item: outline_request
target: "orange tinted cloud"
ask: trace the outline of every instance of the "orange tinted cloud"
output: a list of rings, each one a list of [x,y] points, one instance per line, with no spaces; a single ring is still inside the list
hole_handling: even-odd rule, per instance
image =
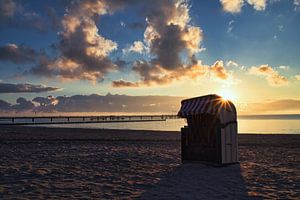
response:
[[[254,66],[252,66],[249,70],[250,74],[261,76],[267,77],[266,78],[268,82],[271,86],[281,86],[288,85],[289,82],[287,78],[281,75],[275,70],[270,66],[268,65],[262,65],[258,67]]]
[[[135,82],[127,81],[120,79],[122,80],[117,80],[112,82],[112,86],[116,88],[121,87],[139,87],[139,83]]]
[[[229,75],[227,71],[224,66],[223,61],[217,61],[211,66],[210,70],[212,74],[216,77],[221,79],[224,80],[228,79]]]
[[[137,61],[134,65],[133,69],[136,73],[140,75],[141,79],[140,81],[134,82],[127,81],[121,80],[113,82],[113,87],[134,87],[151,86],[156,85],[169,84],[175,81],[184,80],[185,78],[194,80],[198,78],[210,77],[214,80],[228,81],[228,80],[233,78],[231,74],[227,71],[223,64],[223,61],[217,61],[211,66],[203,65],[200,60],[194,61],[193,64],[180,68],[176,70],[167,70],[163,68],[158,65],[153,66],[146,61]]]
[[[223,9],[225,12],[236,13],[240,12],[242,7],[244,3],[244,1],[242,0],[220,0],[221,3],[223,7]]]

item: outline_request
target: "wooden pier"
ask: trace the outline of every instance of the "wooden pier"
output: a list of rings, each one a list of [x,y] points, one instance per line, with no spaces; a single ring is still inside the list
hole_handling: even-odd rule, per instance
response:
[[[108,116],[35,116],[13,117],[0,117],[0,126],[3,125],[32,125],[55,124],[68,124],[91,123],[105,123],[136,122],[166,121],[168,119],[176,119],[179,117],[176,115],[120,115],[118,116],[114,115],[110,115]]]

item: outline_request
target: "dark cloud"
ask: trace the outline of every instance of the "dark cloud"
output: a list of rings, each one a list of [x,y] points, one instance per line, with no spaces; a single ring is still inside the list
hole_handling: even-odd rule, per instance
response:
[[[135,82],[120,80],[116,80],[118,81],[113,81],[112,84],[112,86],[117,88],[120,87],[139,87],[139,84]]]
[[[43,18],[43,16],[31,10],[27,10],[22,4],[26,5],[25,1],[9,0],[0,0],[0,28],[4,28],[11,27],[18,29],[35,30],[41,33],[44,33],[50,30],[49,26],[50,27],[54,30],[53,28],[57,20],[54,9],[46,9],[46,14],[50,19],[50,20]]]
[[[21,45],[19,46],[15,44],[8,44],[4,46],[1,46],[0,49],[0,61],[6,61],[18,64],[19,63],[33,62],[34,61],[37,59],[38,53],[33,49],[24,45]]]
[[[4,83],[0,83],[0,93],[33,93],[48,92],[55,91],[59,89],[61,88],[54,87],[50,87],[42,85],[24,84],[16,84]]]
[[[45,21],[42,17],[42,16],[35,12],[31,11],[30,12],[26,11],[19,1],[7,0],[1,0],[0,3],[0,28],[11,27],[13,27],[19,29],[31,29],[36,30],[43,33],[48,31],[48,26],[47,21]]]
[[[96,94],[88,95],[60,96],[56,97],[52,96],[42,97],[36,97],[31,101],[21,97],[17,99],[17,104],[12,105],[5,101],[0,100],[0,111],[5,112],[79,112],[149,112],[172,113],[176,113],[180,107],[180,101],[186,97],[158,96],[143,96],[113,95],[109,93],[106,95],[100,95]],[[249,103],[239,111],[240,114],[280,113],[292,112],[296,112],[300,110],[300,100],[292,99],[283,99],[275,101],[256,103]]]
[[[24,72],[24,74],[31,74],[40,75],[48,77],[53,77],[54,75],[54,73],[52,65],[54,61],[50,57],[45,54],[43,54],[39,56],[37,60],[37,64],[28,71]]]
[[[35,107],[33,103],[29,100],[24,99],[26,98],[21,97],[16,100],[16,104],[11,106],[11,109],[18,112],[26,111],[31,110]]]
[[[18,9],[18,5],[12,0],[0,0],[0,20],[3,20],[3,18],[10,18],[14,16]]]
[[[10,108],[11,104],[5,101],[0,99],[0,111],[8,111],[12,108],[11,107]]]
[[[34,109],[35,112],[53,112],[55,111],[55,107],[58,102],[58,101],[55,97],[51,96],[47,96],[49,97],[37,97],[32,100],[34,102],[38,103],[39,105],[40,106],[36,106]]]
[[[171,24],[169,25],[168,25],[161,31],[160,36],[152,40],[150,51],[152,54],[157,56],[152,62],[162,67],[163,68],[170,70],[175,70],[178,68],[182,67],[182,64],[180,56],[180,52],[182,52],[186,47],[186,43],[182,39],[182,33],[179,26],[177,25]]]
[[[156,0],[150,3],[147,1],[127,0],[97,1],[88,0],[86,1],[77,1],[70,5],[61,22],[62,30],[59,35],[60,42],[55,45],[60,55],[54,59],[48,59],[42,58],[38,64],[30,71],[33,73],[50,77],[54,76],[64,79],[74,79],[89,80],[93,82],[102,81],[107,73],[121,69],[125,66],[123,62],[113,61],[109,58],[109,54],[118,48],[117,43],[102,36],[97,26],[97,21],[101,16],[112,13],[126,6],[136,5],[138,3],[144,4],[147,21],[144,40],[152,55],[153,59],[150,61],[136,61],[132,69],[141,75],[141,81],[146,80],[145,84],[150,85],[146,82],[157,83],[168,83],[178,79],[182,76],[175,71],[185,72],[185,75],[191,74],[186,71],[195,69],[193,62],[193,54],[199,51],[202,35],[201,28],[190,25],[189,8],[186,2],[168,0],[164,1]],[[189,58],[186,64],[181,58],[181,53],[187,53]],[[115,86],[120,82],[128,86],[128,82],[123,81],[114,81]],[[137,85],[141,85],[138,83],[129,86]]]
[[[98,95],[78,95],[70,97],[57,97],[58,102],[56,106],[57,111],[64,112],[68,112],[72,111],[79,112],[92,112],[96,111],[101,112],[172,112],[176,112],[180,104],[181,97],[155,96],[135,96],[119,95],[115,95],[107,94],[106,96]]]
[[[174,0],[167,0],[163,1],[155,0],[150,2],[152,4],[146,3],[145,8],[147,26],[144,35],[144,40],[153,58],[153,59],[149,61],[141,60],[134,62],[133,70],[139,74],[141,78],[135,85],[141,85],[166,84],[180,79],[186,76],[192,75],[201,74],[203,73],[201,71],[195,72],[195,70],[199,70],[198,63],[194,58],[194,54],[200,51],[200,45],[202,38],[202,32],[200,28],[190,24],[189,7],[185,1]],[[125,86],[128,87],[128,82],[124,81],[116,81],[112,83],[116,86],[116,83],[121,83]],[[187,54],[188,59],[184,61],[182,58],[183,53]],[[118,84],[119,88],[122,84]]]
[[[45,57],[41,59],[37,66],[34,67],[31,71],[31,73],[48,76],[56,76],[65,79],[76,79],[89,80],[93,82],[102,81],[105,75],[109,72],[118,70],[122,63],[114,63],[108,56],[111,52],[117,49],[117,45],[115,42],[105,38],[99,34],[98,28],[96,24],[99,17],[114,11],[122,7],[126,2],[130,3],[135,1],[94,1],[89,0],[85,1],[77,1],[70,5],[66,14],[63,18],[61,22],[62,31],[60,31],[59,38],[60,40],[56,47],[59,52],[59,56],[52,60]]]
[[[23,111],[42,112],[163,112],[168,113],[173,112],[173,113],[177,112],[181,101],[184,97],[156,96],[141,96],[115,95],[109,93],[106,95],[99,95],[95,94],[89,95],[76,95],[68,97],[66,96],[61,96],[55,97],[51,96],[45,97],[35,97],[32,101],[28,101],[23,98],[18,98],[17,104],[11,106],[3,101],[5,103],[0,103],[0,110],[5,111],[19,112]],[[36,106],[32,103],[35,102]]]

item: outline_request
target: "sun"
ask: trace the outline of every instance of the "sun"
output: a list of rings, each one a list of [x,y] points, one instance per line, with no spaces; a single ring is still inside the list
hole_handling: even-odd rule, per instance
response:
[[[232,90],[224,89],[219,92],[219,93],[222,98],[222,99],[226,100],[235,101],[237,100],[237,96],[236,95]]]

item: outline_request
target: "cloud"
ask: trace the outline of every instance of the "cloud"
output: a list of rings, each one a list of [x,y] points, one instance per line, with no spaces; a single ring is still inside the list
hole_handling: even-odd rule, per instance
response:
[[[148,86],[156,84],[167,84],[180,79],[189,75],[193,76],[202,73],[193,71],[196,69],[195,64],[199,61],[195,60],[194,55],[202,50],[200,46],[203,37],[201,28],[190,24],[189,7],[186,1],[176,0],[175,1],[169,0],[164,1],[156,0],[151,2],[151,4],[147,4],[146,11],[146,20],[147,26],[144,33],[144,41],[147,46],[152,59],[150,60],[139,60],[135,61],[132,68],[140,77],[140,81],[136,82],[135,86],[138,85],[146,85]],[[128,84],[123,81],[117,81],[114,83],[122,83],[126,86],[133,84]],[[183,53],[187,55],[188,59],[184,61],[182,58]],[[119,87],[122,84],[118,84]]]
[[[248,4],[252,5],[253,6],[255,10],[260,11],[261,11],[265,10],[266,6],[266,4],[267,0],[247,0]]]
[[[171,71],[164,69],[159,66],[153,66],[146,61],[137,61],[134,63],[133,70],[143,78],[139,81],[135,82],[126,81],[122,80],[112,82],[113,87],[134,87],[151,86],[159,84],[159,85],[164,84],[168,84],[176,80],[180,80],[186,78],[190,79],[194,79],[208,77],[213,80],[224,81],[228,84],[232,84],[236,82],[231,73],[228,72],[224,66],[223,61],[216,61],[213,65],[209,66],[207,65],[203,65],[200,60],[195,60],[193,64],[186,68],[180,68],[175,71]]]
[[[109,56],[113,51],[117,50],[118,46],[116,42],[102,36],[98,24],[99,19],[104,15],[110,15],[128,5],[135,5],[143,1],[135,0],[87,0],[83,1],[68,1],[66,11],[58,26],[58,21],[55,10],[50,7],[46,7],[46,13],[50,19],[52,30],[58,27],[62,29],[58,32],[59,42],[52,45],[57,52],[56,58],[45,54],[40,55],[35,66],[32,67],[31,70],[25,72],[25,74],[31,73],[36,75],[40,75],[53,78],[56,77],[62,80],[88,80],[94,83],[103,81],[106,74],[119,70],[123,67],[122,62],[120,60],[112,61]]]
[[[16,104],[11,106],[11,109],[15,111],[20,112],[30,110],[34,108],[35,107],[33,103],[29,100],[24,99],[26,98],[20,97],[16,100]]]
[[[95,112],[156,112],[163,112],[168,113],[172,112],[177,111],[180,105],[180,101],[184,98],[180,97],[156,96],[136,96],[120,95],[116,95],[108,94],[104,96],[102,95],[93,94],[91,95],[77,95],[69,97],[57,97],[58,102],[55,106],[55,110],[59,112],[88,112],[86,111]]]
[[[246,2],[254,8],[255,10],[260,11],[264,11],[266,8],[267,4],[267,0],[220,0],[221,3],[224,11],[226,12],[233,13],[233,14],[241,12],[242,7],[245,5],[245,1]]]
[[[0,28],[6,28],[6,26],[21,29],[33,29],[43,33],[47,31],[48,29],[47,22],[37,13],[33,11],[26,11],[23,6],[22,7],[21,1],[11,0],[0,0]]]
[[[295,77],[299,82],[300,80],[300,75],[296,75]]]
[[[122,80],[117,80],[112,82],[112,86],[116,88],[121,87],[139,87],[139,83],[129,81],[125,81],[121,79]]]
[[[18,7],[18,5],[12,0],[1,0],[0,3],[0,19],[8,17],[9,19],[9,17],[13,17],[17,11]]]
[[[110,14],[127,4],[136,2],[132,0],[122,1],[117,0],[111,1],[96,1],[89,0],[85,1],[76,1],[71,4],[61,22],[62,29],[59,33],[60,42],[56,45],[59,55],[57,58],[51,59],[47,56],[43,56],[40,61],[30,72],[36,74],[51,77],[58,77],[62,79],[73,80],[88,80],[93,82],[102,81],[107,73],[118,70],[120,66],[113,62],[109,57],[110,53],[117,49],[117,43],[102,36],[97,26],[97,22],[100,17],[107,14]]]
[[[223,80],[227,80],[229,76],[229,74],[226,70],[224,66],[223,61],[216,61],[211,67],[210,69],[211,73],[215,75],[215,77],[216,77]]]
[[[148,51],[148,49],[142,41],[134,41],[134,43],[132,45],[127,48],[123,49],[123,53],[133,52],[140,53],[140,54]]]
[[[241,70],[243,70],[247,67],[242,65],[241,65],[238,63],[234,61],[230,60],[226,62],[226,67],[230,67],[237,68]]]
[[[120,24],[123,28],[124,27],[127,25],[122,21],[121,20]]]
[[[36,61],[35,60],[37,59],[38,53],[33,49],[24,45],[21,45],[19,46],[15,44],[8,44],[4,46],[1,46],[0,49],[0,61],[6,61],[11,62],[17,64]]]
[[[298,11],[300,8],[300,0],[294,0],[293,3],[295,7],[295,9],[294,7],[295,11]]]
[[[39,103],[41,107],[42,106],[55,105],[59,102],[58,101],[55,97],[51,96],[46,96],[48,97],[36,97],[31,101]]]
[[[33,110],[36,112],[54,112],[56,108],[54,107],[60,102],[53,96],[49,96],[45,97],[36,97],[31,101],[38,103],[39,105],[40,106],[36,106]]]
[[[106,95],[100,95],[96,94],[88,95],[61,96],[56,97],[52,96],[44,97],[36,97],[31,101],[21,97],[17,99],[17,103],[13,105],[10,104],[5,101],[0,100],[0,111],[9,112],[54,112],[123,112],[155,112],[166,113],[177,112],[180,106],[180,103],[183,97],[162,96],[143,96],[113,95],[109,93]]]
[[[230,60],[226,62],[226,66],[229,67],[239,67],[239,64],[234,61]]]
[[[40,97],[36,97],[31,101],[21,97],[17,99],[16,104],[12,105],[6,101],[0,100],[0,112],[42,112],[46,113],[53,112],[96,112],[127,112],[125,113],[134,112],[147,112],[172,113],[177,112],[180,107],[180,102],[186,97],[160,96],[135,96],[112,94],[108,93],[107,95],[100,95],[96,94],[86,95],[62,96],[54,97],[55,96]],[[252,103],[248,103],[245,107],[246,110],[239,110],[239,114],[279,113],[296,112],[300,110],[300,100],[294,99],[281,99],[279,100],[266,102]]]
[[[234,26],[233,25],[235,21],[234,20],[230,20],[232,21],[229,21],[228,26],[227,33],[232,35],[232,31]]]
[[[11,108],[11,104],[5,101],[0,99],[0,111],[9,111]]]
[[[284,70],[289,70],[290,68],[290,66],[280,66],[277,68]]]
[[[280,74],[271,67],[272,66],[266,65],[262,65],[258,67],[254,66],[253,66],[249,69],[249,73],[255,75],[261,76],[265,76],[268,82],[271,86],[283,86],[288,85],[289,82],[287,78],[283,76],[279,75]]]
[[[244,0],[220,0],[221,3],[223,7],[223,10],[226,12],[234,13],[238,13],[242,10],[241,9],[244,4]]]
[[[202,40],[202,30],[198,27],[190,25],[189,7],[185,1],[161,1],[157,0],[152,3],[148,8],[147,21],[147,27],[144,34],[144,38],[145,42],[149,45],[150,52],[155,58],[151,61],[154,65],[158,65],[163,68],[169,70],[173,70],[184,67],[180,57],[180,53],[185,51],[191,56],[195,53],[200,52],[200,44]]]
[[[42,85],[24,84],[16,84],[4,83],[0,83],[0,93],[32,93],[49,92],[58,90],[61,88],[54,87],[50,87]]]

